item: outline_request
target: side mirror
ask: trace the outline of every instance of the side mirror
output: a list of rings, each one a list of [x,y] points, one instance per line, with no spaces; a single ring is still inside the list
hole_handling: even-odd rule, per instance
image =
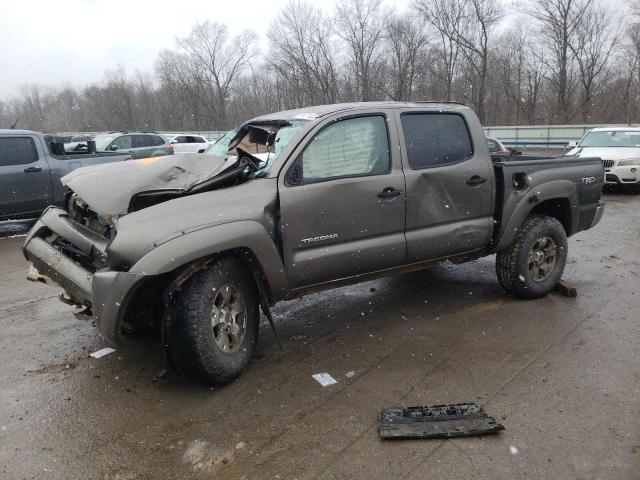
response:
[[[176,139],[172,139],[170,142],[170,144],[176,144],[178,143]]]
[[[578,143],[577,141],[571,141],[567,143],[567,148],[573,148],[577,147]]]
[[[108,149],[108,150],[113,151],[119,150],[118,149],[117,145],[110,145]]]

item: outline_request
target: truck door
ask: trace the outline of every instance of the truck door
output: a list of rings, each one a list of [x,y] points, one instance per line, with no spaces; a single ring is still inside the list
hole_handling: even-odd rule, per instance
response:
[[[485,247],[489,242],[493,219],[494,197],[494,176],[485,139],[472,137],[470,131],[483,132],[478,121],[472,118],[467,120],[474,122],[472,131],[462,113],[433,111],[419,112],[412,110],[396,113],[402,128],[401,147],[407,186],[407,223],[406,230],[408,263],[413,263],[471,251]]]
[[[397,149],[390,150],[389,145],[397,145],[398,139],[394,119],[380,112],[340,118],[320,124],[312,134],[310,140],[293,154],[294,161],[286,166],[279,180],[281,226],[285,263],[291,287],[295,288],[312,285],[397,266],[404,263],[406,254],[404,231],[405,215],[404,177]]]
[[[39,153],[33,138],[25,135],[0,136],[0,217],[9,218],[16,216],[27,216],[31,214],[36,216],[52,201],[52,186],[49,168],[45,156]]]

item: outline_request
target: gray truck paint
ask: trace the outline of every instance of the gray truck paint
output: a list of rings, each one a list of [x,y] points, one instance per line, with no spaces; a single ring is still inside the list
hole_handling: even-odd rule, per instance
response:
[[[152,174],[131,180],[137,187],[116,192],[119,216],[113,220],[115,237],[98,239],[62,209],[51,208],[39,219],[25,242],[24,253],[42,275],[63,286],[77,303],[91,306],[99,329],[111,341],[120,341],[122,323],[128,307],[148,282],[165,279],[164,289],[179,288],[181,279],[219,254],[236,254],[248,263],[270,304],[311,291],[411,268],[420,268],[450,258],[461,261],[501,250],[511,243],[525,217],[534,211],[559,217],[570,235],[596,224],[602,213],[600,194],[604,179],[601,160],[562,157],[558,159],[497,162],[491,160],[482,129],[474,113],[465,106],[446,104],[382,102],[314,107],[260,117],[256,122],[305,118],[310,123],[290,142],[263,178],[249,179],[240,184],[194,194],[184,190],[182,195],[130,213],[121,212],[129,197],[148,187],[174,189],[175,180]],[[385,174],[339,178],[316,183],[289,186],[286,175],[308,143],[326,126],[345,118],[370,114],[385,116],[389,137],[391,169]],[[473,157],[455,164],[417,170],[409,168],[400,118],[403,113],[444,111],[463,115],[474,144]],[[42,243],[59,252],[55,239],[63,239],[82,251],[85,262],[106,259],[107,266],[86,271],[91,278],[91,291],[86,293],[86,284],[69,287],[74,278],[60,278],[66,270],[60,263],[49,263],[51,255]],[[90,187],[98,178],[89,169],[73,175],[67,183],[74,190],[84,189],[83,200],[92,206]],[[171,168],[180,166],[182,157],[186,171],[191,160],[178,154],[172,158]],[[391,187],[404,193],[392,198],[380,198],[378,194]],[[473,177],[484,177],[484,183],[468,184]],[[77,263],[62,254],[63,262]],[[199,155],[200,161],[212,161],[205,155]],[[89,184],[80,187],[83,177]],[[77,271],[65,274],[77,277]]]
[[[107,152],[90,154],[86,153],[74,153],[67,155],[53,155],[49,150],[43,134],[34,131],[0,129],[0,138],[26,137],[33,141],[37,152],[37,160],[28,164],[6,165],[0,165],[0,220],[19,218],[36,218],[49,205],[63,205],[65,200],[65,192],[59,179],[77,168],[109,162],[118,162],[128,158],[129,154]]]

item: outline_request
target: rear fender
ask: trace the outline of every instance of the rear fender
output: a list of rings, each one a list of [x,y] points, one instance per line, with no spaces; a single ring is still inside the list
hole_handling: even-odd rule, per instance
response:
[[[575,229],[579,222],[577,187],[573,182],[566,180],[557,180],[544,183],[544,184],[532,187],[518,198],[514,198],[516,194],[511,192],[505,196],[504,215],[510,215],[508,221],[503,228],[496,246],[495,251],[501,251],[508,247],[517,235],[524,221],[538,205],[546,201],[553,200],[569,200],[571,223],[570,231],[566,231],[567,237],[575,233]],[[515,207],[510,206],[515,202]]]
[[[288,290],[288,282],[283,263],[273,240],[263,226],[256,221],[246,220],[218,225],[191,232],[163,243],[146,254],[131,267],[130,274],[158,275],[174,271],[197,261],[202,261],[224,252],[249,251],[258,263],[264,277],[271,301],[275,302],[284,298]]]

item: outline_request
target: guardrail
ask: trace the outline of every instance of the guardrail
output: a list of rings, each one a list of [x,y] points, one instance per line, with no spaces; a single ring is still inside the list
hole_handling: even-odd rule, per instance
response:
[[[484,128],[486,136],[497,138],[507,147],[533,148],[554,148],[559,149],[568,147],[569,142],[574,141],[579,141],[590,129],[601,127],[621,127],[630,125],[616,124],[584,124],[580,125],[549,125],[505,126],[493,126]]]

